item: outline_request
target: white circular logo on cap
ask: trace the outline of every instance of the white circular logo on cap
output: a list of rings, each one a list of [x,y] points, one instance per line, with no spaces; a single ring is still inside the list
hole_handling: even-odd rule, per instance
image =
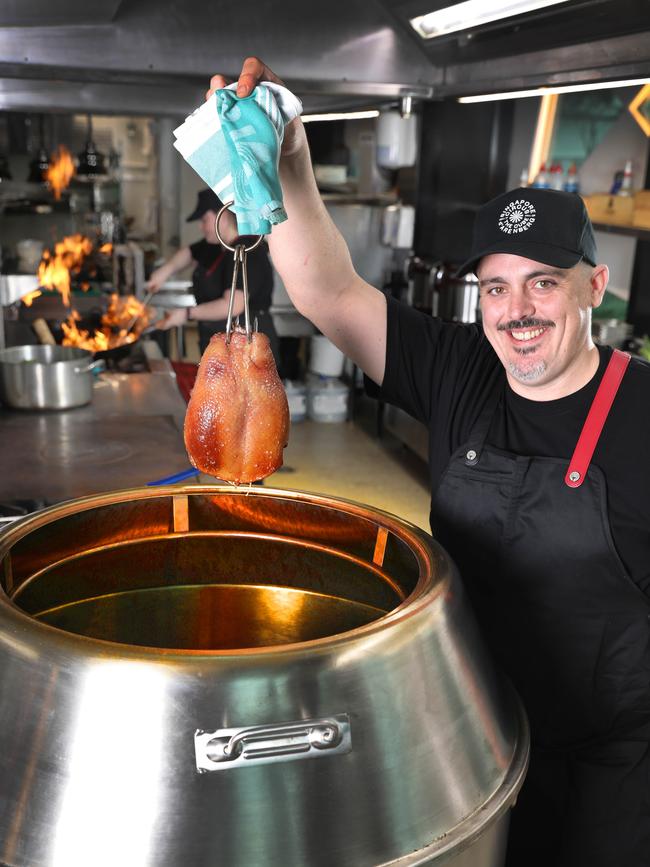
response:
[[[499,217],[498,226],[504,233],[509,234],[520,233],[529,229],[535,221],[536,213],[534,206],[526,200],[520,199],[511,202],[507,205]]]

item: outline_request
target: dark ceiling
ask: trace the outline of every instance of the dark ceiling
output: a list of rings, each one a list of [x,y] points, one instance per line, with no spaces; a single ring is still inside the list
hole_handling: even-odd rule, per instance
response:
[[[377,105],[409,92],[420,98],[439,98],[556,83],[595,81],[631,77],[650,77],[650,3],[646,0],[574,0],[493,24],[431,40],[422,40],[408,24],[409,18],[448,4],[437,0],[335,0],[306,7],[305,0],[254,0],[246,5],[232,0],[54,0],[3,0],[0,13],[0,109],[69,110],[185,115],[201,99],[211,73],[218,71],[235,76],[244,57],[254,54],[262,57],[303,99],[307,110]]]

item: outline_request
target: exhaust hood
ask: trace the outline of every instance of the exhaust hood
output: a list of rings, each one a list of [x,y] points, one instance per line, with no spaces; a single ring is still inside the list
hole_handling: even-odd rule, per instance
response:
[[[84,0],[23,0],[2,6],[0,16],[0,110],[56,111],[183,116],[202,100],[210,75],[218,71],[234,78],[246,56],[260,55],[303,100],[306,112],[364,110],[398,104],[404,96],[416,99],[441,98],[581,82],[650,76],[650,25],[646,3],[636,0],[572,0],[424,41],[409,24],[409,20],[450,4],[444,0],[336,0],[312,6],[307,19],[303,0],[287,0],[280,4],[252,0],[244,13],[240,4],[181,0],[99,0],[90,5]]]

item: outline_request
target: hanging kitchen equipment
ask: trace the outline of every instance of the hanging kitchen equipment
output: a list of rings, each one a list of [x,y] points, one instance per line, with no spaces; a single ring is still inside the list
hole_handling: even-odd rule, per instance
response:
[[[452,562],[432,538],[419,529],[379,510],[332,497],[263,488],[148,487],[93,496],[58,505],[13,523],[0,537],[0,858],[9,867],[124,865],[143,867],[218,864],[222,867],[410,867],[427,864],[449,867],[499,867],[503,862],[508,815],[525,774],[529,731],[513,690],[494,673]]]
[[[97,151],[93,137],[92,118],[90,114],[87,117],[87,138],[84,150],[78,156],[78,165],[76,169],[76,175],[79,179],[84,178],[92,179],[98,176],[106,176],[105,159],[104,155]]]
[[[39,115],[39,147],[36,156],[30,164],[29,174],[27,179],[29,183],[45,183],[47,171],[50,165],[49,157],[44,142],[44,120],[42,115]]]

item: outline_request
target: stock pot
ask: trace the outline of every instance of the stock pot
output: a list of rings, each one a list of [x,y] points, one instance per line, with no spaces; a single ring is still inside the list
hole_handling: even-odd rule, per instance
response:
[[[85,405],[92,400],[92,371],[96,365],[90,352],[78,348],[53,345],[23,345],[0,350],[0,400],[10,408],[32,410],[52,409],[61,410]]]
[[[15,867],[209,867],[358,867],[436,865],[451,867],[498,867],[502,864],[509,813],[526,771],[529,731],[518,699],[493,669],[474,622],[452,561],[428,534],[384,512],[339,499],[290,491],[195,486],[136,489],[73,500],[17,521],[0,538],[0,863]]]

